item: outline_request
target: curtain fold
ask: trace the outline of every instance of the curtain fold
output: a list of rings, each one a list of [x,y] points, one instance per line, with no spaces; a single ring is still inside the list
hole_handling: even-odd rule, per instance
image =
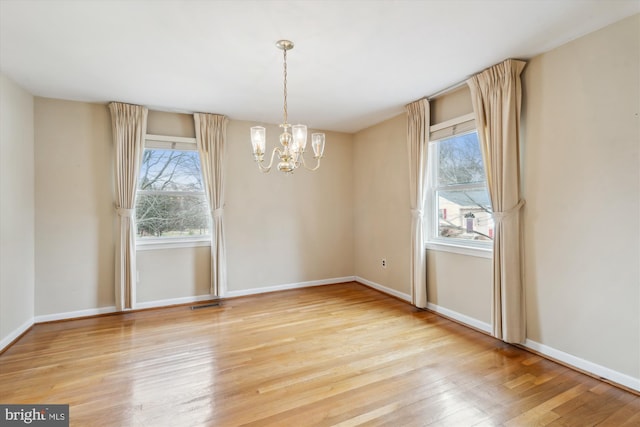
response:
[[[121,310],[131,309],[135,307],[136,288],[136,232],[134,215],[136,190],[142,153],[144,148],[144,140],[146,132],[148,109],[142,106],[112,102],[109,107],[111,113],[115,156],[115,206],[117,214],[117,227],[115,247],[115,295],[116,309]]]
[[[412,304],[420,308],[427,308],[426,254],[424,235],[424,210],[427,173],[426,172],[428,147],[428,139],[430,123],[430,107],[427,99],[420,99],[406,106],[408,117],[407,135],[409,160],[411,218],[411,244],[410,275],[412,294]]]
[[[524,203],[520,194],[519,145],[521,101],[521,84],[520,75],[526,63],[522,61],[507,60],[488,69],[466,80],[470,89],[480,144],[486,171],[487,185],[493,209],[494,228],[493,255],[493,286],[492,319],[493,335],[507,343],[523,343],[526,337],[526,318],[524,297],[520,211]]]
[[[227,118],[221,115],[201,113],[194,113],[196,139],[200,158],[205,190],[212,218],[211,240],[211,294],[218,297],[223,296],[226,292],[227,283],[226,256],[224,232],[224,164]]]

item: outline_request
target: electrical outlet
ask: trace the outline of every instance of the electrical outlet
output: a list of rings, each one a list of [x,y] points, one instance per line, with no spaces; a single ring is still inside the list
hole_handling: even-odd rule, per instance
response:
[[[384,258],[381,260],[381,264],[382,268],[386,268],[387,266],[387,262],[386,258]]]

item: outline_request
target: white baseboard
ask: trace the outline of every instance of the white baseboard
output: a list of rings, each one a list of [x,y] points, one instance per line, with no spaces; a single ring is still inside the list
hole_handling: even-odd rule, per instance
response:
[[[352,275],[347,277],[337,278],[273,286],[262,288],[256,288],[244,290],[227,292],[223,298],[256,294],[282,290],[301,288],[313,286],[333,284],[347,282],[356,280]],[[64,320],[97,315],[118,312],[115,306],[105,307],[68,312],[51,314],[36,316],[33,323],[40,323],[60,320]],[[141,309],[152,308],[210,300],[216,298],[208,294],[202,295],[176,298],[135,303],[135,309]]]
[[[474,328],[490,334],[492,333],[492,325],[468,316],[446,308],[428,302],[426,308],[430,310]]]
[[[358,276],[356,276],[354,280],[358,282],[373,288],[382,292],[396,297],[407,302],[411,302],[411,295],[407,294],[401,292],[387,287]]]
[[[139,302],[135,304],[135,309],[142,309],[162,307],[174,305],[185,304],[196,302],[206,301],[216,299],[216,297],[210,294],[193,296],[186,297],[182,297],[170,299],[159,300],[144,302]]]
[[[624,386],[640,392],[640,379],[616,371],[611,369],[586,360],[534,341],[526,339],[523,347],[528,348],[555,360],[602,378]]]
[[[115,306],[108,306],[110,307],[105,307],[68,312],[51,314],[36,316],[33,323],[40,323],[61,320],[65,320],[90,316],[120,312],[124,313],[130,310],[118,311]],[[207,294],[207,295],[184,297],[136,303],[134,309],[140,309],[153,308],[204,301],[214,299],[212,295]]]
[[[264,287],[241,290],[235,290],[227,291],[223,298],[237,297],[277,291],[296,289],[308,287],[326,285],[350,282],[356,280],[354,276],[343,277],[303,282],[287,284]]]
[[[0,351],[2,351],[17,338],[27,331],[28,329],[32,327],[34,323],[33,319],[30,319],[14,330],[10,332],[7,336],[0,340]]]
[[[64,320],[97,315],[111,313],[113,313],[117,311],[115,306],[111,306],[105,307],[91,309],[87,309],[69,312],[58,313],[35,316],[34,323],[41,323],[60,320]]]

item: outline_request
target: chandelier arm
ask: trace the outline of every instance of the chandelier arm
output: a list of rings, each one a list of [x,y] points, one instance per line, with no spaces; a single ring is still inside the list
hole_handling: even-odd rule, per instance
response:
[[[302,166],[306,169],[310,171],[316,171],[320,166],[320,158],[316,158],[317,162],[315,167],[312,168],[308,167],[306,163],[303,154],[305,153],[301,153],[299,157],[299,158],[301,161]]]
[[[256,162],[261,172],[266,173],[267,173],[271,170],[274,160],[276,154],[277,152],[279,156],[282,154],[279,148],[280,147],[275,147],[272,151],[272,153],[270,159],[269,165],[266,167],[263,166],[263,160],[257,160],[256,158]]]

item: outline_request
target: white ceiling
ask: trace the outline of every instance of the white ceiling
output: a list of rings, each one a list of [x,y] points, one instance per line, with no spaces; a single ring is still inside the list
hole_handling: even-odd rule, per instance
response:
[[[295,48],[288,53],[289,118],[292,123],[302,122],[316,129],[354,132],[400,113],[406,103],[433,94],[507,58],[527,59],[640,11],[640,0],[416,0],[198,1],[146,0],[28,1],[0,0],[0,70],[36,96],[93,102],[120,101],[145,105],[152,109],[186,112],[200,111],[224,114],[233,119],[272,123],[282,122],[282,52],[273,45],[278,39],[294,40]]]

